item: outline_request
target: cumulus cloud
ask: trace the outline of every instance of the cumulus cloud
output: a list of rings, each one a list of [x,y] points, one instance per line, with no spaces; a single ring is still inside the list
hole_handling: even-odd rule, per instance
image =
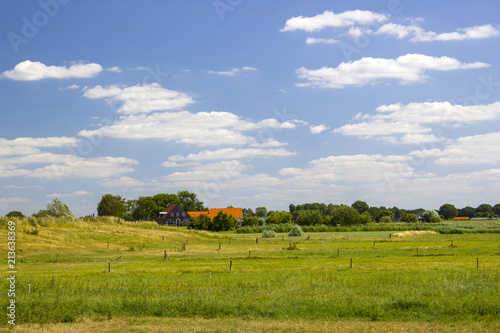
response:
[[[212,150],[205,150],[199,153],[192,153],[185,156],[180,155],[176,155],[169,157],[169,161],[184,161],[221,160],[230,160],[250,158],[258,157],[285,156],[290,156],[296,154],[284,149],[273,149],[251,148],[222,148],[224,149]]]
[[[330,128],[325,125],[319,125],[315,126],[311,125],[309,128],[312,134],[317,134],[321,133],[326,130]]]
[[[76,145],[80,140],[76,138],[66,137],[52,137],[40,138],[24,137],[20,137],[20,138],[9,140],[0,137],[0,156],[19,155],[25,155],[32,154],[40,152],[39,148],[50,147],[72,147]]]
[[[347,155],[331,156],[310,161],[308,167],[304,168],[285,168],[279,171],[279,174],[283,176],[292,177],[297,181],[308,183],[321,183],[328,182],[332,183],[339,182],[368,182],[368,183],[385,180],[390,175],[396,173],[402,177],[408,178],[418,176],[412,167],[407,164],[407,157],[401,156],[391,156],[358,154],[360,155]]]
[[[335,13],[331,11],[325,11],[324,13],[311,17],[302,17],[304,16],[293,17],[287,20],[284,27],[280,31],[292,31],[301,30],[309,32],[318,31],[328,27],[335,27],[333,28],[351,26],[357,24],[367,25],[366,24],[385,22],[388,19],[386,15],[369,11],[357,10],[347,11],[340,13]]]
[[[361,122],[351,124],[347,124],[332,131],[344,135],[353,135],[363,137],[368,137],[379,136],[387,142],[393,143],[414,144],[429,142],[439,142],[444,140],[430,133],[432,130],[431,125],[436,124],[454,126],[482,121],[495,120],[500,119],[500,102],[496,102],[488,105],[472,105],[468,106],[458,105],[454,105],[446,101],[444,102],[433,102],[411,103],[404,105],[400,103],[387,105],[382,105],[377,108],[375,114],[357,115],[356,120],[361,120]],[[393,137],[394,133],[404,135],[401,137]]]
[[[89,89],[85,91],[84,96],[91,99],[100,99],[104,98],[111,102],[117,102],[122,103],[117,113],[129,114],[148,113],[161,110],[179,110],[195,102],[191,96],[186,93],[176,91],[163,88],[159,83],[152,83],[122,88],[116,85],[112,85],[107,87],[98,86]]]
[[[334,39],[328,38],[322,38],[308,37],[306,40],[306,44],[334,44],[339,43],[339,41]]]
[[[300,79],[304,79],[308,82],[297,83],[298,86],[316,86],[324,88],[333,88],[337,89],[352,86],[363,86],[369,84],[374,84],[384,80],[394,80],[404,83],[421,82],[428,78],[426,74],[428,70],[443,71],[447,71],[465,69],[471,69],[487,67],[490,65],[481,62],[467,63],[463,63],[456,59],[444,56],[442,57],[434,57],[421,54],[409,54],[393,59],[365,57],[359,60],[345,63],[345,61],[335,68],[327,67],[313,70],[302,67],[296,70],[297,75]]]
[[[2,77],[3,77],[18,81],[34,81],[52,78],[57,79],[80,78],[89,78],[94,77],[103,70],[102,66],[96,63],[84,64],[79,62],[68,67],[64,66],[48,66],[40,62],[34,62],[27,60],[16,65],[13,70],[7,70],[2,73]]]
[[[410,37],[409,41],[416,42],[449,41],[479,39],[489,38],[500,34],[500,29],[494,27],[490,24],[465,28],[459,28],[456,32],[442,33],[439,34],[432,31],[425,31],[422,27],[415,25],[402,25],[393,23],[389,23],[381,26],[374,34],[379,35],[388,35],[393,36],[399,39]]]
[[[467,165],[496,164],[500,163],[500,157],[498,153],[500,150],[500,132],[495,132],[491,133],[471,136],[461,137],[447,144],[435,162],[436,164],[443,165]]]

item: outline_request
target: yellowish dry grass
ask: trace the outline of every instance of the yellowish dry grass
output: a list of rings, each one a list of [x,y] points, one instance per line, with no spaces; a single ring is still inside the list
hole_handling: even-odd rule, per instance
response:
[[[17,326],[9,331],[16,332],[72,332],[76,333],[99,332],[185,332],[193,333],[198,332],[296,332],[312,333],[333,332],[412,332],[416,333],[433,332],[460,332],[464,333],[489,332],[500,332],[500,323],[475,323],[466,325],[456,324],[430,323],[404,322],[380,322],[358,321],[318,321],[296,320],[285,321],[263,320],[247,320],[235,318],[219,319],[149,318],[116,318],[108,321],[97,321],[85,320],[81,322],[72,324],[24,325]]]
[[[437,234],[437,232],[428,230],[423,230],[425,231],[409,231],[399,232],[394,234],[393,237],[408,237],[420,235],[429,234]]]

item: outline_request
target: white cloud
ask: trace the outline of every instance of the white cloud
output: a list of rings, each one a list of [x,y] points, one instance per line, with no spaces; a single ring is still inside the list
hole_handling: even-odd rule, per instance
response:
[[[19,155],[24,155],[35,154],[41,151],[37,148],[50,147],[72,147],[76,145],[80,140],[76,138],[64,137],[50,137],[42,138],[20,137],[20,138],[9,140],[0,137],[0,156]]]
[[[239,149],[235,148],[222,148],[224,149],[212,150],[206,150],[196,154],[192,153],[186,156],[176,155],[170,157],[169,160],[172,161],[183,161],[187,160],[190,161],[213,160],[230,160],[259,157],[284,156],[290,156],[296,154],[283,149],[271,149],[249,148],[243,148]]]
[[[321,133],[326,130],[330,128],[325,125],[321,125],[313,126],[311,125],[309,128],[312,134],[317,134]]]
[[[29,199],[16,197],[12,197],[10,198],[0,198],[0,205],[10,204],[21,203],[27,202],[30,201]]]
[[[100,73],[103,69],[100,64],[94,63],[86,64],[78,63],[74,64],[69,67],[61,66],[47,66],[40,62],[34,62],[27,60],[16,65],[13,70],[7,70],[2,73],[2,77],[3,77],[18,81],[33,81],[51,78],[59,79],[76,78],[90,78],[95,76]]]
[[[441,156],[435,162],[436,164],[443,165],[464,165],[471,164],[475,165],[488,164],[496,164],[500,163],[500,156],[498,153],[500,150],[500,132],[495,132],[491,133],[464,137],[459,138],[453,142],[449,143],[442,151]]]
[[[147,182],[126,176],[123,176],[118,178],[112,179],[106,179],[100,183],[101,186],[110,187],[126,188],[129,187],[143,187],[150,186],[151,182]]]
[[[411,37],[409,40],[413,42],[449,41],[458,40],[483,39],[492,37],[500,34],[500,30],[494,27],[490,24],[465,28],[461,28],[454,32],[437,34],[436,32],[430,31],[426,31],[422,28],[420,26],[414,25],[407,26],[393,23],[389,23],[382,26],[374,33],[378,35],[392,35],[399,39]]]
[[[380,14],[370,11],[355,10],[351,11],[347,11],[340,13],[335,13],[331,11],[326,11],[322,14],[311,17],[302,17],[304,16],[293,17],[287,20],[284,27],[281,31],[290,31],[301,30],[310,32],[322,30],[323,28],[330,27],[345,27],[357,24],[367,24],[383,22],[389,19],[384,14]]]
[[[115,66],[114,67],[108,68],[105,69],[108,71],[117,73],[121,73],[122,71],[119,67]]]
[[[66,193],[54,193],[46,195],[46,197],[69,198],[71,198],[81,196],[91,195],[95,194],[87,191],[74,191],[76,192]]]
[[[79,85],[74,84],[72,85],[68,86],[65,88],[71,90],[78,89],[81,87]]]
[[[224,71],[220,71],[208,70],[207,73],[215,75],[228,76],[235,76],[243,71],[257,71],[258,69],[254,67],[246,66],[245,66],[241,68],[232,68],[229,70]]]
[[[85,137],[90,137],[96,135],[101,135],[118,138],[141,139],[153,138],[200,146],[229,145],[248,145],[258,146],[283,145],[272,139],[263,142],[259,142],[254,138],[246,135],[241,132],[265,128],[282,129],[290,129],[297,126],[290,122],[280,122],[275,119],[265,119],[256,123],[249,120],[244,120],[232,113],[226,112],[205,112],[193,113],[185,111],[177,112],[158,112],[148,115],[142,114],[125,116],[110,125],[94,130],[82,130],[79,135]]]
[[[328,38],[322,38],[308,37],[306,40],[306,44],[334,44],[339,43],[339,41],[334,39]]]
[[[435,124],[451,126],[455,126],[482,121],[495,120],[500,119],[500,102],[496,102],[488,105],[472,105],[468,106],[458,105],[454,105],[446,101],[444,102],[434,102],[412,103],[405,105],[400,103],[380,106],[376,109],[377,113],[373,115],[357,115],[355,119],[364,121],[358,123],[348,124],[334,130],[333,132],[345,135],[354,135],[362,137],[368,137],[379,136],[388,143],[415,144],[433,142],[440,142],[445,140],[430,133],[433,128],[421,126]],[[400,134],[404,136],[398,138],[390,135]]]
[[[379,154],[375,155],[349,155],[331,156],[314,160],[309,162],[309,167],[305,168],[285,168],[279,171],[279,175],[293,177],[295,181],[308,184],[317,183],[358,182],[377,182],[386,179],[388,175],[396,173],[405,178],[418,176],[417,174],[407,162],[408,158],[403,156],[384,156]]]
[[[393,134],[418,133],[426,133],[431,131],[431,129],[420,126],[421,125],[407,122],[393,121],[383,121],[375,119],[369,122],[365,122],[353,124],[347,124],[334,130],[333,132],[345,135],[368,136],[389,135]]]
[[[130,114],[147,113],[162,110],[179,110],[190,104],[194,103],[194,99],[186,93],[179,92],[163,88],[159,83],[152,83],[122,88],[116,85],[109,86],[105,88],[99,85],[85,91],[84,96],[91,99],[98,99],[105,98],[110,102],[116,101],[122,103],[117,113]]]
[[[407,54],[394,59],[377,58],[365,57],[356,61],[346,63],[344,62],[335,68],[325,67],[316,70],[312,70],[302,67],[296,70],[297,76],[308,81],[303,83],[298,83],[297,86],[318,86],[324,88],[344,88],[350,86],[363,86],[369,84],[374,84],[384,80],[396,80],[403,83],[421,82],[428,78],[426,74],[428,70],[445,71],[488,67],[489,65],[481,62],[469,63],[463,63],[454,58],[446,57],[434,57],[421,54]]]

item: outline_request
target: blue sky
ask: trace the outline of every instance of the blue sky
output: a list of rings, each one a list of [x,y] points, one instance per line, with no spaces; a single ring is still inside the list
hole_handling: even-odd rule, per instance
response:
[[[103,194],[112,193],[128,198],[187,190],[195,192],[208,207],[239,206],[286,210],[290,203],[318,202],[348,204],[361,199],[373,206],[397,206],[401,208],[437,208],[446,202],[459,206],[499,203],[500,185],[500,57],[500,4],[496,1],[259,1],[233,0],[197,1],[87,1],[67,0],[0,1],[0,216],[14,209],[32,215],[57,196],[79,216],[95,213],[97,203]]]

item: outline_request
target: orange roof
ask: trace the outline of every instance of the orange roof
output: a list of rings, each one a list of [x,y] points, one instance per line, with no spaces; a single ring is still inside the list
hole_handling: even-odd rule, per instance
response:
[[[191,217],[197,217],[202,214],[208,215],[212,220],[220,211],[221,211],[238,219],[242,219],[243,217],[243,213],[242,208],[211,208],[210,211],[206,211],[192,212],[191,211],[187,212]]]
[[[209,215],[209,211],[189,211],[187,212],[189,216],[195,218],[202,214]]]

